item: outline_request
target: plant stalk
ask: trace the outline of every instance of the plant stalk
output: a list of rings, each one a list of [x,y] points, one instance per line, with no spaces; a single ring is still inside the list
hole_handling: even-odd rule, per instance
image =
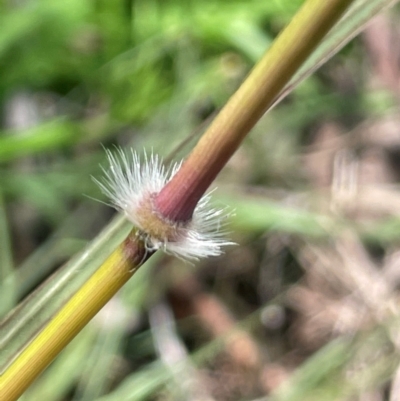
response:
[[[104,263],[54,317],[38,335],[9,366],[0,378],[0,391],[1,399],[5,401],[16,400],[32,382],[82,329],[139,268],[150,255],[133,230],[125,241],[112,253]]]
[[[307,0],[298,13],[226,105],[200,140],[180,170],[155,199],[155,205],[161,215],[172,221],[186,221],[190,220],[198,201],[248,133],[272,103],[282,89],[352,2],[352,0]],[[81,288],[27,347],[9,366],[0,378],[0,393],[4,400],[11,401],[17,399],[29,385],[132,275],[149,256],[140,240],[132,233],[124,243],[119,246],[100,268]]]
[[[289,24],[277,38],[271,47],[251,72],[247,78],[221,111],[197,144],[178,172],[156,197],[155,205],[160,215],[171,221],[189,221],[198,202],[218,174],[252,128],[272,104],[274,100],[299,68],[343,14],[353,0],[307,0]]]

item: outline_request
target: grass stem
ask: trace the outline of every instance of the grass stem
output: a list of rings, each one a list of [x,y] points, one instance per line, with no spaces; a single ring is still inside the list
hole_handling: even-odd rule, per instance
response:
[[[201,138],[188,158],[175,176],[158,195],[155,203],[161,215],[172,221],[189,221],[198,202],[218,174],[252,128],[272,104],[280,92],[333,26],[340,18],[353,0],[307,0],[302,7],[259,62],[251,72],[247,78],[221,111]]]
[[[17,399],[37,376],[43,371],[58,354],[68,344],[139,268],[144,261],[150,256],[145,250],[142,243],[133,231],[127,238],[109,257],[104,263],[54,317],[32,342],[26,348],[9,366],[0,378],[0,393],[3,400],[11,401]]]

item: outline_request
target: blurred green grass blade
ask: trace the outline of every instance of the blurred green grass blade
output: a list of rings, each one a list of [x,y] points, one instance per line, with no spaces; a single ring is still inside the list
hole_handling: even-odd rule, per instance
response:
[[[91,202],[82,205],[69,215],[67,219],[52,233],[50,237],[25,260],[20,264],[16,270],[17,291],[18,299],[31,290],[48,276],[52,269],[63,260],[67,260],[83,248],[86,243],[84,239],[89,235],[90,229],[101,210],[97,205],[93,206]]]
[[[4,162],[11,161],[19,157],[37,154],[43,152],[56,149],[60,149],[80,143],[98,142],[113,134],[113,129],[116,129],[120,124],[111,120],[107,114],[103,114],[77,123],[70,121],[66,118],[59,118],[41,123],[31,128],[22,131],[10,130],[0,132],[0,162]]]
[[[120,384],[116,390],[105,396],[99,398],[95,401],[133,401],[147,399],[157,390],[163,385],[164,385],[171,376],[167,368],[160,362],[155,362],[150,364],[145,368],[136,373],[131,375]]]
[[[218,196],[218,200],[235,210],[235,215],[231,218],[233,227],[239,232],[243,230],[249,232],[273,231],[273,230],[297,234],[315,236],[323,236],[327,235],[329,228],[333,228],[334,224],[334,220],[324,216],[298,209],[286,207],[262,198],[255,198],[235,195],[229,198]],[[332,230],[328,232],[332,235]]]
[[[247,21],[243,18],[237,19],[232,21],[229,28],[228,27],[227,35],[232,43],[245,54],[254,62],[260,59],[264,53],[266,48],[268,48],[272,42],[272,38],[267,37],[264,32],[256,27],[252,21]]]
[[[125,328],[121,323],[111,322],[108,328],[106,322],[100,330],[99,330],[96,337],[91,345],[91,351],[88,355],[85,361],[83,374],[79,381],[76,400],[87,401],[91,401],[104,394],[109,386],[110,371],[116,356],[121,346],[123,336],[125,333]]]
[[[386,219],[369,222],[355,222],[340,218],[340,216],[318,214],[314,212],[292,207],[284,206],[270,200],[258,197],[243,196],[237,195],[229,197],[225,195],[216,197],[221,204],[226,204],[235,211],[235,215],[230,218],[231,227],[238,232],[251,232],[249,233],[275,231],[313,237],[326,237],[338,235],[345,229],[349,228],[356,231],[362,238],[368,241],[384,244],[394,241],[398,241],[400,237],[400,220],[396,217],[391,217]]]
[[[65,146],[74,144],[78,141],[82,134],[78,126],[64,119],[57,119],[52,121],[44,123],[22,132],[3,132],[0,138],[0,162],[10,161],[18,157],[29,155],[55,148],[61,148]]]
[[[16,172],[9,169],[0,169],[0,185],[3,189],[4,195],[11,197],[25,200],[50,218],[52,213],[47,210],[52,208],[56,216],[65,213],[66,204],[72,199],[81,199],[83,194],[87,195],[100,196],[100,193],[94,185],[90,177],[94,174],[98,174],[99,168],[99,162],[103,160],[103,154],[99,158],[100,152],[92,156],[76,159],[73,164],[66,163],[60,156],[61,163],[52,165],[50,170],[47,163],[39,167],[35,170],[23,172]],[[50,199],[40,199],[45,194]]]
[[[6,212],[1,191],[0,192],[0,319],[13,308],[16,302],[16,279],[13,265],[11,248],[11,244]]]
[[[367,240],[381,242],[379,243],[383,244],[394,241],[398,241],[400,237],[400,217],[393,216],[386,219],[381,220],[375,223],[367,223],[363,228],[363,232]]]
[[[9,12],[7,13],[3,9],[4,15],[0,17],[0,24],[1,28],[0,33],[0,57],[5,53],[14,42],[25,37],[34,30],[40,23],[40,19],[36,18],[37,14],[31,12],[31,10],[18,11],[13,13]]]
[[[59,308],[67,302],[78,288],[86,281],[129,232],[132,225],[121,216],[117,216],[85,250],[74,258],[26,299],[0,326],[0,373],[15,358]]]
[[[21,299],[25,295],[39,284],[54,270],[55,266],[59,265],[60,261],[67,260],[72,257],[84,248],[86,241],[82,239],[65,238],[54,235],[40,247],[35,250],[33,254],[28,257],[18,268],[16,272],[16,290],[17,298]],[[60,234],[58,230],[56,234]]]
[[[93,187],[90,177],[95,168],[85,168],[85,166],[79,166],[83,178],[79,180],[79,174],[66,171],[62,172],[40,172],[36,173],[28,172],[24,174],[9,172],[6,170],[0,171],[1,176],[0,180],[0,184],[8,196],[17,198],[24,201],[32,207],[52,225],[56,226],[68,216],[69,205],[72,200],[81,198],[83,194],[92,193]]]
[[[313,356],[298,369],[293,378],[288,385],[284,385],[282,389],[278,390],[278,395],[271,397],[271,401],[296,401],[308,396],[311,391],[319,387],[324,380],[328,377],[337,378],[337,374],[354,355],[353,342],[341,339],[340,340],[332,341]],[[327,393],[325,399],[334,399],[338,394],[331,394]]]
[[[86,3],[78,0],[70,0],[59,2],[40,0],[41,1],[29,2],[12,7],[10,3],[1,10],[0,19],[0,58],[18,42],[25,41],[32,36],[34,36],[40,28],[48,26],[57,21],[57,35],[63,37],[80,22],[82,21],[89,8]]]
[[[346,338],[341,338],[331,341],[312,356],[297,369],[287,383],[283,384],[268,400],[273,401],[296,401],[300,400],[319,401],[333,401],[347,399],[364,393],[371,389],[375,389],[388,381],[398,367],[399,357],[395,352],[390,351],[391,347],[390,341],[381,326],[367,333],[360,333],[352,339]],[[360,361],[364,361],[363,366],[360,366]]]
[[[47,182],[44,180],[36,179],[28,174],[19,176],[14,174],[14,184],[20,185],[18,190],[22,196],[18,197],[21,199],[28,199],[42,215],[46,216],[48,220],[53,220],[54,222],[61,221],[68,215],[68,211],[67,202],[62,191],[58,191]]]
[[[323,41],[299,70],[293,77],[287,86],[281,92],[274,104],[280,101],[305,79],[308,77],[341,49],[362,30],[367,23],[375,16],[387,8],[391,7],[400,0],[358,0],[353,4],[345,15],[331,31]]]

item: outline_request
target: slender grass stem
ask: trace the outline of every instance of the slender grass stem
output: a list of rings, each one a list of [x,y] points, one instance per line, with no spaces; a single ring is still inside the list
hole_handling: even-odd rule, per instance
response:
[[[100,268],[80,289],[18,357],[14,360],[0,378],[0,389],[1,399],[9,401],[17,399],[37,376],[42,372],[57,355],[79,332],[136,271],[150,255],[145,249],[140,239],[132,232],[127,238],[109,257]]]
[[[273,103],[275,98],[332,27],[339,19],[353,0],[307,0],[302,7],[236,92],[231,98],[201,138],[188,158],[173,179],[165,186],[156,199],[156,205],[161,215],[173,221],[189,221],[198,202],[218,174],[252,128]]]
[[[163,217],[172,221],[189,221],[200,198],[254,125],[272,103],[282,89],[352,2],[352,0],[307,0],[296,16],[253,70],[240,88],[232,97],[201,139],[182,167],[174,177],[161,191],[155,199],[155,206]],[[9,366],[0,378],[0,393],[4,400],[11,401],[16,399],[70,341],[134,273],[149,256],[142,241],[132,234],[120,245],[100,268],[76,293],[27,347]]]

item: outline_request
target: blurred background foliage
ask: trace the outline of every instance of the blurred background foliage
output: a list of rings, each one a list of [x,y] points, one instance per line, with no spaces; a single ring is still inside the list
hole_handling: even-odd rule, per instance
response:
[[[23,400],[101,400],[256,399],[273,394],[278,400],[390,399],[398,393],[399,380],[396,336],[391,331],[396,322],[400,264],[400,194],[398,190],[400,145],[398,9],[376,18],[369,28],[261,120],[218,179],[217,201],[236,210],[231,226],[231,238],[241,245],[227,249],[226,256],[191,265],[160,254],[139,271],[118,297],[111,301],[27,392]],[[248,1],[63,0],[0,1],[0,244],[1,314],[5,313],[97,235],[115,212],[90,198],[106,201],[90,178],[101,174],[99,163],[105,164],[104,148],[119,145],[151,149],[167,158],[184,140],[187,144],[174,153],[176,159],[186,155],[201,131],[231,95],[260,56],[301,4],[302,0]],[[284,387],[290,377],[295,385]]]

